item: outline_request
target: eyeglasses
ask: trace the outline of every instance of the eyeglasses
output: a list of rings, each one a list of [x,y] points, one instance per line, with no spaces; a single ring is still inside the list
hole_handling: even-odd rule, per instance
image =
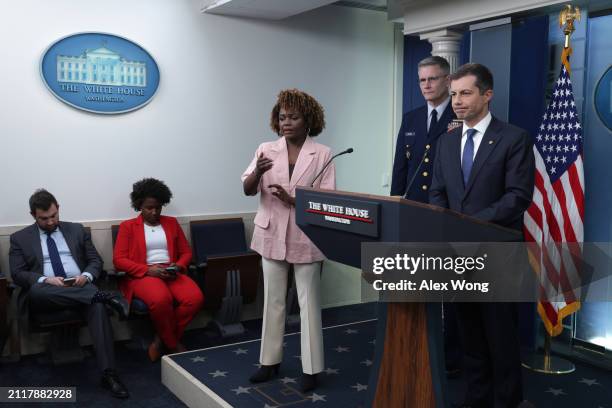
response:
[[[443,77],[441,76],[434,76],[436,77],[419,78],[419,82],[420,84],[424,84],[427,82],[433,82],[437,81]]]

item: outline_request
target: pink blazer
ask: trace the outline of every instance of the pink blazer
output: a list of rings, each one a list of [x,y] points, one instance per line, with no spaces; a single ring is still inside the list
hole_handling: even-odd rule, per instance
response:
[[[323,260],[324,256],[319,250],[297,226],[295,220],[295,208],[287,205],[270,193],[275,190],[267,187],[271,184],[280,184],[294,198],[296,186],[310,186],[314,178],[331,157],[331,148],[315,142],[312,138],[308,137],[303,145],[297,160],[291,179],[289,179],[289,169],[287,145],[284,137],[279,137],[278,141],[262,143],[257,149],[254,157],[242,176],[242,182],[255,170],[257,158],[261,152],[273,161],[273,167],[262,176],[258,189],[260,197],[259,207],[254,220],[255,225],[251,248],[266,258],[277,260],[285,260],[291,263],[309,263]],[[335,189],[335,167],[332,162],[318,179],[313,187],[325,189]]]

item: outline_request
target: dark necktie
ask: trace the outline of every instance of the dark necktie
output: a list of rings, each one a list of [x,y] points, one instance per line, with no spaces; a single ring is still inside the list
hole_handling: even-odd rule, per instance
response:
[[[431,135],[437,124],[437,110],[433,109],[431,113],[431,119],[428,132],[428,136]]]
[[[463,152],[462,159],[462,169],[464,184],[464,186],[467,186],[470,175],[472,169],[474,156],[474,144],[473,137],[477,131],[474,129],[467,129],[467,137]]]
[[[44,232],[47,236],[47,245],[49,256],[54,274],[57,277],[65,277],[67,276],[64,269],[59,253],[57,246],[51,235],[52,232]]]

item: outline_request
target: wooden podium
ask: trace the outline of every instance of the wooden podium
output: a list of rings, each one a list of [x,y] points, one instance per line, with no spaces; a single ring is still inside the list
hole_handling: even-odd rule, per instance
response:
[[[361,242],[510,242],[522,240],[520,232],[487,223],[453,211],[396,197],[380,196],[300,187],[296,191],[296,222],[317,247],[331,260],[361,269]],[[445,384],[442,325],[440,303],[407,303],[383,303],[379,308],[375,356],[371,371],[366,407],[395,408],[446,407],[443,392]]]

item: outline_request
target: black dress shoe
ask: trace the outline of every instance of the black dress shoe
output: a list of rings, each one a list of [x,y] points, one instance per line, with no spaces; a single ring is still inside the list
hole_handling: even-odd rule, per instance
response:
[[[120,398],[124,399],[130,397],[127,388],[123,385],[115,371],[111,369],[105,369],[101,381],[103,387],[109,390],[112,396],[116,398]]]
[[[250,383],[258,383],[268,381],[274,376],[278,374],[280,366],[280,363],[273,365],[261,365],[258,371],[249,378]]]
[[[118,292],[98,291],[92,299],[92,303],[102,303],[109,306],[117,312],[121,318],[127,318],[129,314],[129,304],[125,298]]]
[[[315,389],[317,385],[317,374],[309,374],[303,373],[302,376],[301,384],[302,392],[305,393],[311,391]]]
[[[121,317],[125,319],[129,316],[129,304],[127,300],[122,296],[118,294],[118,295],[109,299],[107,304],[115,310]]]

